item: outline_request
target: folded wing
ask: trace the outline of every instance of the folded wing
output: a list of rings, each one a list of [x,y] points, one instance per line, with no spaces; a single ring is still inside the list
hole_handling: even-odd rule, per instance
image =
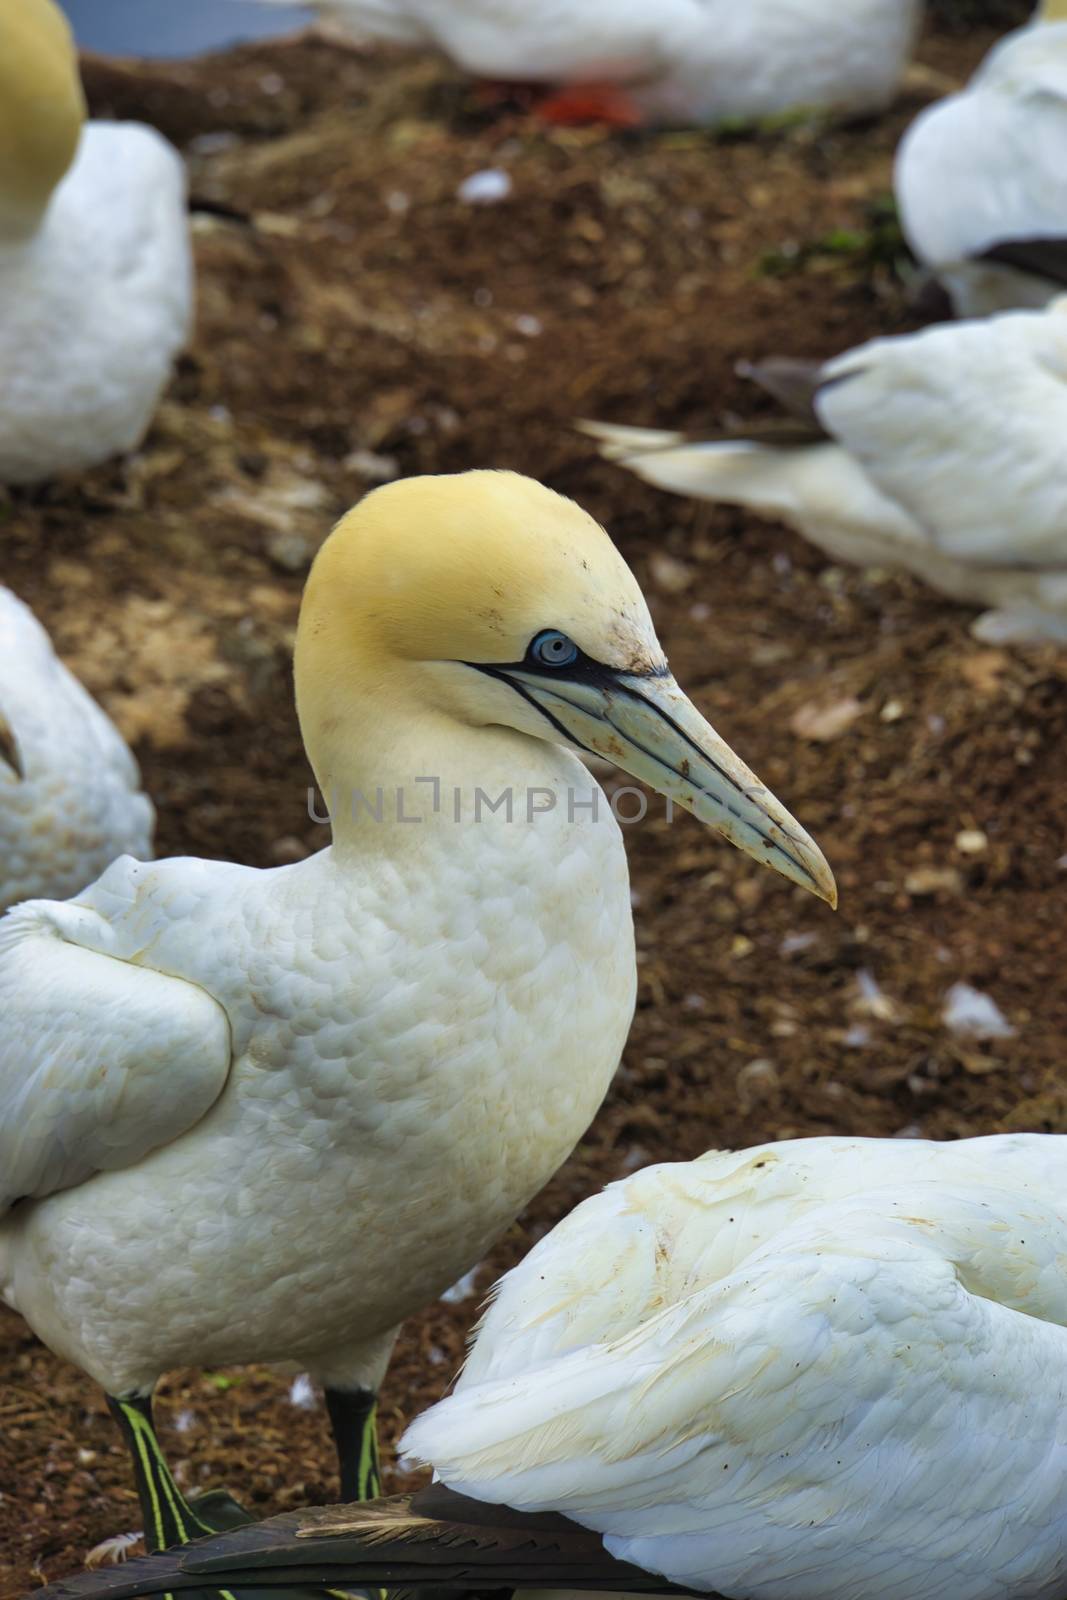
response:
[[[174,1140],[201,1119],[221,1093],[229,1071],[231,1050],[228,1020],[220,1004],[195,985],[106,952],[110,930],[106,916],[74,902],[29,901],[9,912],[0,923],[0,1213],[25,1196],[40,1197],[78,1184],[96,1172],[130,1166],[152,1150]],[[133,864],[119,861],[110,874]]]

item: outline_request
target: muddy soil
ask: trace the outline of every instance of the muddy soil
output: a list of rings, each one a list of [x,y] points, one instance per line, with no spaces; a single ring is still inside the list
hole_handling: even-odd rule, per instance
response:
[[[290,649],[306,565],[333,518],[384,475],[493,465],[520,468],[577,497],[610,527],[645,587],[678,679],[828,849],[842,892],[837,916],[723,847],[687,817],[668,827],[658,810],[628,832],[642,977],[634,1030],[613,1091],[581,1148],[478,1271],[469,1296],[432,1307],[406,1327],[382,1397],[388,1488],[410,1481],[391,1448],[405,1421],[443,1391],[488,1283],[585,1194],[642,1164],[722,1146],[826,1132],[949,1137],[1005,1129],[1067,1130],[1064,853],[1067,816],[1067,659],[1049,650],[998,651],[970,638],[971,614],[900,576],[834,568],[785,528],[661,495],[597,460],[570,425],[577,415],[704,428],[767,410],[733,370],[740,357],[827,355],[869,336],[917,326],[905,262],[885,216],[893,145],[922,104],[968,74],[993,34],[954,18],[931,29],[901,103],[881,121],[720,135],[544,128],[522,103],[489,101],[438,63],[340,52],[313,41],[252,47],[201,63],[134,68],[86,63],[96,113],[146,117],[190,156],[199,278],[199,326],[144,447],[133,459],[2,501],[0,577],[33,604],[66,658],[133,741],[159,812],[159,849],[267,865],[297,859],[325,843],[305,804],[308,775],[290,699]],[[100,1394],[5,1313],[0,1316],[0,1592],[13,1594],[74,1569],[96,1540],[139,1524],[126,1464]],[[161,1437],[188,1489],[228,1483],[263,1514],[337,1494],[322,1405],[282,1375],[247,1371],[172,1374],[161,1391]],[[942,1021],[946,990],[962,980],[992,995],[1014,1032],[991,1043],[960,1039]],[[489,166],[511,174],[510,199],[478,209],[456,199],[462,179]]]

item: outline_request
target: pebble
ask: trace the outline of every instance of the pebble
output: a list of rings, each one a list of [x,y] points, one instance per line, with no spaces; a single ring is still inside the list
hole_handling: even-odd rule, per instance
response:
[[[920,897],[930,896],[942,892],[953,894],[962,893],[963,881],[959,870],[954,867],[945,867],[923,866],[915,869],[906,876],[904,886],[909,895]]]
[[[964,829],[957,833],[955,840],[956,849],[965,855],[977,855],[982,853],[988,848],[988,839],[984,832],[978,829]]]
[[[299,573],[307,570],[311,563],[312,553],[310,544],[302,535],[295,533],[276,533],[267,540],[267,552],[272,562],[286,572]]]

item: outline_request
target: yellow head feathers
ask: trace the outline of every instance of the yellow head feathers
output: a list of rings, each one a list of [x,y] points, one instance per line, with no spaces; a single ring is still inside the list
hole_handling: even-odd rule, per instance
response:
[[[603,529],[573,502],[520,475],[502,471],[473,471],[453,476],[429,476],[398,481],[373,491],[341,520],[320,551],[308,580],[299,621],[294,664],[298,713],[306,746],[320,781],[375,743],[416,725],[425,741],[432,717],[446,740],[459,723],[479,725],[495,719],[503,695],[510,724],[523,709],[518,697],[470,671],[470,666],[521,662],[538,633],[558,629],[596,660],[627,670],[649,670],[663,661],[641,590]]]
[[[602,528],[575,503],[527,478],[506,471],[471,471],[463,474],[405,479],[375,490],[342,520],[319,553],[308,583],[301,622],[301,634],[337,627],[350,637],[353,648],[404,660],[452,660],[494,663],[521,660],[532,638],[543,629],[561,629],[594,658],[634,671],[653,664],[640,652],[654,636],[645,601],[633,576]]]
[[[72,37],[65,18],[53,0],[0,0],[0,225],[19,232],[31,230],[41,218],[52,192],[73,161],[86,110]]]
[[[546,757],[545,744],[600,754],[687,808],[744,851],[834,904],[833,876],[817,847],[687,699],[669,672],[638,584],[602,528],[573,502],[514,472],[477,471],[399,481],[372,493],[341,521],[319,553],[308,580],[299,622],[295,661],[298,713],[308,755],[333,812],[342,848],[361,834],[358,808],[345,802],[397,772],[404,786],[431,781],[462,787],[495,774],[512,787],[524,779],[542,794],[581,768],[558,748]]]
[[[1067,21],[1067,0],[1041,0],[1037,16],[1038,21],[1044,23],[1050,23]]]

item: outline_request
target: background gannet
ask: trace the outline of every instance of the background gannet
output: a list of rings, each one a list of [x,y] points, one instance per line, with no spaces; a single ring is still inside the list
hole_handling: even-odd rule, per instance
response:
[[[0,426],[0,483],[30,483],[66,469],[80,469],[137,446],[147,428],[172,364],[189,331],[193,287],[183,163],[169,144],[152,129],[135,123],[84,122],[85,109],[69,27],[53,0],[0,0]]]
[[[27,607],[8,590],[0,587],[0,910],[31,896],[67,897],[88,884],[116,857],[126,852],[146,860],[152,855],[153,806],[141,789],[137,764],[115,726],[54,652],[48,636]]]
[[[837,561],[903,568],[958,600],[996,608],[977,624],[985,637],[1067,637],[1067,485],[1063,442],[1067,434],[1067,297],[1042,312],[1018,312],[869,342],[820,366],[782,360],[744,369],[800,415],[802,425],[697,441],[669,432],[583,423],[606,455],[659,487],[709,500],[739,504],[792,525]]]
[[[454,1392],[409,1427],[403,1447],[433,1466],[447,1488],[370,1507],[297,1512],[172,1555],[144,1560],[104,1581],[77,1578],[46,1591],[43,1598],[125,1596],[211,1584],[388,1581],[462,1589],[567,1584],[634,1591],[666,1578],[688,1589],[763,1600],[978,1600],[1061,1595],[1067,1554],[1063,1485],[1067,1467],[1067,1285],[1061,1268],[1067,1246],[1067,1138],[1015,1134],[950,1143],[824,1138],[790,1141],[646,1169],[581,1204],[501,1281]],[[550,1519],[557,1512],[604,1537],[602,1548]]]
[[[369,495],[326,540],[307,583],[296,642],[296,699],[307,752],[333,812],[333,846],[293,866],[261,871],[215,860],[119,861],[73,902],[30,901],[0,920],[0,1207],[0,1278],[5,1296],[45,1342],[102,1383],[131,1448],[149,1542],[180,1542],[205,1526],[180,1495],[152,1433],[150,1396],[158,1376],[175,1365],[295,1360],[325,1384],[347,1499],[377,1486],[373,1404],[399,1321],[466,1272],[569,1154],[599,1105],[616,1066],[634,1010],[635,966],[627,868],[619,829],[602,793],[568,745],[609,756],[795,882],[831,900],[834,883],[820,852],[686,699],[671,677],[639,588],[603,530],[571,502],[513,473],[483,472],[396,482]]]
[[[526,0],[311,0],[315,10],[356,37],[439,49],[467,72],[487,78],[556,84],[620,84],[643,117],[655,121],[712,123],[732,118],[757,118],[795,109],[877,110],[891,101],[908,60],[923,8],[917,0],[767,0],[666,0],[652,8],[642,0],[558,0],[532,5]]]
[[[902,227],[912,249],[950,291],[958,315],[976,316],[1014,307],[1040,307],[1067,285],[1067,113],[1067,0],[1044,0],[1031,23],[996,44],[965,89],[926,109],[909,128],[900,145],[895,163],[895,187]]]

